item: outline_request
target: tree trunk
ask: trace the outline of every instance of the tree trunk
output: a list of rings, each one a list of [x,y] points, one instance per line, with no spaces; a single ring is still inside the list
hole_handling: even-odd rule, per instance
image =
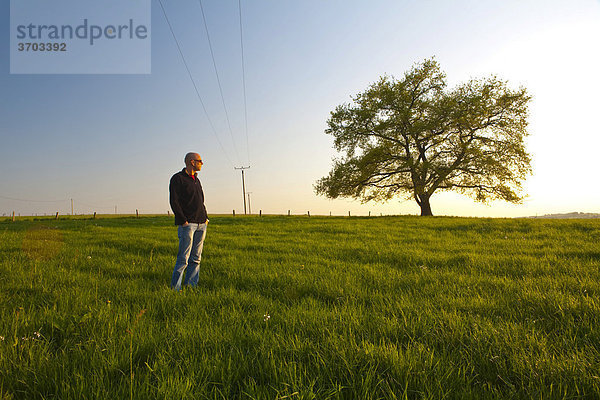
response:
[[[421,216],[433,216],[430,204],[430,200],[429,197],[424,196],[420,196],[420,198],[418,203],[421,209]]]

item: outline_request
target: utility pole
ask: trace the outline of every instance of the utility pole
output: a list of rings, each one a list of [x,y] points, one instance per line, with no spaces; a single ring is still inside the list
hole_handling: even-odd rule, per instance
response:
[[[247,192],[248,200],[248,214],[252,215],[251,211],[251,209],[250,194],[253,192]]]
[[[242,193],[243,197],[244,209],[244,214],[247,214],[246,207],[246,197],[244,173],[244,170],[250,168],[250,166],[245,167],[243,166],[239,167],[234,167],[235,170],[241,170],[242,180],[242,187],[243,191]]]

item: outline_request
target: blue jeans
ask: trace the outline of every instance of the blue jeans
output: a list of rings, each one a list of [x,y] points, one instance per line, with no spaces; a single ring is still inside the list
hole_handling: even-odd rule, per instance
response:
[[[199,278],[199,267],[203,245],[207,227],[206,223],[202,224],[189,222],[187,226],[178,225],[179,248],[177,258],[172,277],[171,283],[171,287],[178,291],[181,287],[183,274],[185,270],[185,278],[182,285],[196,286]]]

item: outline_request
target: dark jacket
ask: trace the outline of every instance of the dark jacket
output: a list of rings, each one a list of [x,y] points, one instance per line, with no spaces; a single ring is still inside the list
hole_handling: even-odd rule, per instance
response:
[[[170,204],[175,217],[175,225],[181,225],[186,222],[195,223],[205,223],[207,219],[207,214],[204,202],[204,196],[201,184],[198,178],[189,176],[184,169],[172,176],[169,187],[170,197]]]

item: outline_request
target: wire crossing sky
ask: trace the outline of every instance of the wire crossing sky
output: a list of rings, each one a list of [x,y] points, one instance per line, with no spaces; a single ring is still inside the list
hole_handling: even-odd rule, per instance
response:
[[[202,0],[198,0],[201,9],[203,22],[205,29],[210,51],[212,61],[214,68],[216,78],[218,85],[221,98],[229,132],[231,136],[234,150],[236,154],[238,161],[238,166],[241,162],[233,134],[225,100],[221,83],[219,76],[218,71],[217,65],[215,60],[213,48],[211,43],[210,36],[206,19],[203,6],[202,5]]]
[[[183,53],[168,17],[161,0],[158,0],[162,10],[163,14],[168,25],[173,38],[176,44],[177,48],[190,79],[200,102],[203,110],[214,134],[223,152],[233,166],[233,163],[219,138],[213,123],[207,111],[194,79],[186,61]],[[217,75],[217,81],[218,79],[218,75],[217,68],[215,63],[215,72]],[[225,103],[223,98],[223,105],[226,111]],[[204,23],[206,27],[206,22],[204,19]],[[208,27],[207,29],[207,37],[208,35]],[[212,46],[211,48],[211,56],[212,54]],[[214,55],[213,57],[213,64],[214,62]],[[221,87],[220,82],[219,83],[219,87]],[[227,118],[228,122],[229,120],[228,116]],[[221,95],[222,97],[222,90]],[[203,15],[204,18],[204,12]],[[210,38],[209,41],[210,44]],[[233,134],[232,137],[233,140]],[[237,149],[236,152],[237,155]]]
[[[11,198],[13,197],[0,196],[0,199],[17,201],[19,202],[23,202],[44,203],[59,203],[69,201],[69,199],[51,200],[31,199]]]
[[[490,216],[524,216],[574,212],[599,212],[600,190],[594,185],[600,130],[596,120],[600,77],[600,4],[599,0],[498,1],[431,1],[385,0],[370,2],[354,0],[254,1],[235,0],[152,0],[152,74],[140,75],[10,75],[10,2],[0,4],[1,32],[4,39],[0,45],[0,127],[0,214],[70,212],[70,199],[74,200],[76,212],[93,212],[98,206],[124,213],[167,213],[169,177],[183,167],[183,156],[191,150],[200,153],[205,163],[200,173],[209,213],[243,212],[239,171],[234,170],[246,155],[253,168],[246,177],[253,212],[340,215],[419,214],[418,206],[407,195],[382,204],[363,204],[346,199],[332,201],[315,195],[313,184],[328,173],[336,156],[331,137],[324,133],[330,113],[386,74],[399,78],[417,62],[434,56],[446,73],[450,89],[471,78],[484,78],[494,74],[514,88],[524,85],[532,96],[526,147],[533,157],[533,173],[524,184],[525,200],[520,206],[499,202],[484,205],[455,193],[438,193],[431,198],[435,215]],[[54,199],[69,199],[61,203],[43,203]]]
[[[250,156],[249,143],[248,126],[247,103],[246,84],[244,54],[243,30],[242,15],[242,11],[241,0],[238,0],[239,20],[240,42],[241,59],[242,77],[243,96],[244,104],[244,130],[246,137],[247,161],[248,165],[250,165]]]

